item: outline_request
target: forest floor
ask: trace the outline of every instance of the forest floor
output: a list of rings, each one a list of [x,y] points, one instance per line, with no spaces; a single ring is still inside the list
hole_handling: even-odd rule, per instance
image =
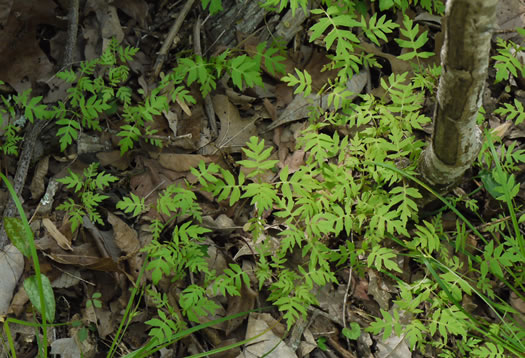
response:
[[[29,141],[34,151],[28,158],[4,154],[0,157],[0,171],[13,181],[23,160],[29,161],[29,170],[20,193],[35,239],[41,270],[51,281],[56,303],[55,323],[83,322],[80,326],[68,324],[49,329],[50,351],[63,357],[76,357],[81,350],[84,357],[105,357],[114,340],[144,260],[139,251],[152,239],[149,225],[153,219],[170,220],[153,208],[134,219],[117,208],[117,202],[131,193],[151,204],[170,184],[194,185],[197,201],[202,209],[202,225],[211,231],[206,235],[210,268],[223,272],[233,262],[248,270],[254,263],[254,254],[245,227],[254,211],[247,201],[231,206],[200,190],[197,177],[191,172],[201,161],[239,172],[238,160],[245,159],[242,149],[253,135],[264,140],[279,168],[288,167],[291,174],[304,164],[309,152],[298,150],[296,140],[308,124],[309,102],[268,70],[262,77],[264,85],[240,91],[224,77],[204,99],[195,83],[189,88],[197,103],[172,103],[170,110],[153,116],[152,128],[157,132],[122,155],[116,130],[122,118],[104,113],[102,132],[84,130],[76,141],[62,152],[57,136],[57,125],[45,124],[34,140],[28,139],[29,125],[19,133],[26,139],[18,143],[20,150]],[[355,321],[363,328],[391,306],[398,292],[393,278],[371,268],[359,275],[348,266],[337,270],[338,285],[330,283],[317,293],[318,304],[309,308],[306,317],[299,320],[288,333],[280,312],[274,308],[263,313],[255,312],[194,333],[156,353],[164,357],[184,357],[204,352],[252,337],[254,333],[271,327],[265,338],[216,354],[221,357],[262,357],[282,340],[282,344],[267,357],[432,357],[437,352],[411,349],[402,336],[382,341],[381,336],[362,331],[356,339],[345,339],[339,332]],[[224,1],[224,10],[211,18],[198,1],[189,10],[166,53],[159,53],[166,37],[181,14],[185,1],[135,0],[81,1],[76,45],[70,54],[75,62],[99,57],[114,37],[121,45],[139,48],[130,64],[131,72],[126,86],[149,93],[176,62],[179,54],[195,51],[195,26],[198,30],[203,56],[219,55],[226,47],[248,53],[282,29],[286,13],[249,17],[242,13],[231,14],[239,2]],[[1,37],[0,79],[6,83],[0,90],[4,97],[30,89],[49,107],[67,96],[68,85],[54,75],[62,68],[69,23],[66,1],[23,1],[5,2],[6,7],[0,10]],[[96,225],[86,218],[73,231],[71,218],[58,205],[77,196],[64,185],[55,182],[72,171],[81,176],[92,163],[115,179],[103,193],[108,196],[98,207],[102,222]],[[325,86],[338,71],[320,71],[330,61],[326,49],[316,43],[309,43],[306,29],[315,20],[306,17],[291,34],[282,62],[292,74],[296,67],[311,74],[314,92]],[[388,44],[372,50],[384,68],[360,72],[350,83],[349,90],[355,93],[370,93],[380,97],[385,93],[379,82],[393,73],[400,74],[411,66],[389,53],[395,47]],[[145,297],[117,347],[118,357],[141,347],[149,340],[147,321],[157,317],[156,303]],[[19,284],[11,289],[7,307],[1,307],[0,318],[14,317],[27,322],[34,321],[36,315],[21,281],[33,274],[34,266],[26,259]],[[214,318],[231,315],[268,305],[268,293],[253,287],[243,287],[241,296],[214,300],[219,308]],[[9,323],[18,357],[32,357],[37,355],[37,341],[33,327]],[[493,84],[495,72],[491,68],[484,103],[487,114],[507,93],[503,87],[509,87],[513,97],[523,93],[523,82]],[[433,52],[439,54],[442,40],[440,19],[417,8],[408,12],[430,34]],[[179,281],[162,280],[156,289],[175,307],[179,293],[198,278],[191,275]],[[498,128],[500,137],[521,147],[525,136],[525,126],[505,124],[492,117],[488,128]],[[481,219],[488,221],[502,212],[484,189],[477,193]],[[475,171],[469,171],[464,183],[451,195],[461,196],[463,188],[472,188],[479,184]],[[497,17],[500,29],[522,27],[522,23],[510,23],[502,9]],[[509,294],[505,298],[521,315],[525,315],[525,303]],[[0,214],[11,197],[5,186],[0,186]],[[435,99],[427,98],[423,111],[431,118]],[[445,211],[442,217],[445,226],[455,226],[455,218]],[[418,136],[429,141],[431,125],[420,130]],[[7,336],[4,330],[0,354],[8,354]],[[405,263],[403,276],[421,269]],[[439,65],[439,55],[426,60],[427,65]],[[210,126],[210,111],[214,113],[217,133]],[[152,144],[153,140],[163,141],[162,150]],[[525,200],[525,191],[520,190],[516,200]],[[59,188],[49,197],[49,186]],[[141,101],[137,94],[131,101]]]

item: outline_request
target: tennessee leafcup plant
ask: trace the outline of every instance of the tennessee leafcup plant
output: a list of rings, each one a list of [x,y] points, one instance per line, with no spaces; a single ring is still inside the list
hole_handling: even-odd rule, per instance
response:
[[[284,73],[283,57],[278,48],[269,46],[264,42],[258,45],[254,53],[246,54],[231,50],[226,50],[218,56],[207,59],[200,56],[179,57],[177,65],[160,81],[159,85],[148,93],[138,90],[143,103],[132,103],[133,90],[127,85],[130,74],[129,64],[139,49],[129,46],[123,47],[113,40],[101,56],[102,57],[80,63],[78,70],[70,69],[57,73],[57,77],[68,83],[67,98],[59,101],[50,107],[41,103],[42,96],[31,98],[31,89],[19,95],[8,97],[1,96],[0,113],[2,120],[0,127],[0,136],[4,138],[0,145],[0,150],[6,154],[17,155],[17,144],[22,140],[19,135],[20,119],[35,120],[54,120],[58,127],[57,134],[61,151],[78,140],[81,131],[102,131],[102,122],[105,118],[118,114],[121,119],[115,134],[119,139],[118,143],[122,155],[132,149],[139,140],[161,147],[164,143],[157,137],[157,130],[151,127],[154,117],[169,109],[170,104],[176,102],[182,106],[196,103],[187,88],[195,82],[199,84],[203,97],[216,87],[216,81],[225,74],[229,75],[234,86],[240,90],[262,84],[262,65],[270,74]]]
[[[70,198],[55,208],[58,210],[65,210],[70,219],[72,232],[75,232],[83,220],[83,217],[86,216],[94,223],[102,225],[104,224],[102,217],[97,210],[102,201],[109,197],[98,192],[108,188],[114,182],[118,181],[118,178],[108,173],[98,171],[99,163],[91,163],[83,172],[82,176],[76,174],[69,169],[69,175],[56,180],[60,183],[65,184],[67,189],[72,189],[77,195],[77,200]]]
[[[184,316],[191,321],[198,322],[200,318],[215,313],[219,307],[217,303],[210,298],[210,290],[213,295],[228,295],[233,296],[240,295],[242,285],[249,285],[249,276],[236,264],[232,264],[220,274],[209,268],[207,258],[209,245],[205,243],[205,234],[211,231],[199,225],[202,220],[201,208],[196,201],[196,197],[190,187],[186,188],[176,185],[170,185],[160,193],[156,202],[150,207],[144,204],[143,200],[132,194],[119,202],[116,207],[136,217],[153,208],[160,214],[171,219],[165,223],[159,219],[154,219],[150,225],[150,230],[152,234],[152,242],[141,251],[147,252],[148,260],[146,269],[150,276],[153,285],[157,285],[162,279],[166,278],[172,281],[185,280],[190,273],[200,280],[186,287],[181,293],[178,302]],[[185,323],[181,319],[169,305],[163,296],[156,293],[151,286],[145,290],[159,305],[158,318],[145,322],[153,327],[149,334],[161,341],[178,332],[185,327]],[[188,218],[183,222],[177,223],[179,217]],[[169,235],[162,235],[169,228]],[[170,316],[165,315],[165,309]]]
[[[338,76],[324,89],[333,108],[328,111],[314,108],[311,112],[311,124],[297,140],[297,148],[305,151],[305,165],[294,171],[286,167],[278,167],[271,150],[262,140],[254,137],[246,144],[240,172],[232,172],[213,164],[201,164],[193,172],[201,187],[229,206],[243,200],[250,204],[252,217],[244,226],[255,246],[257,289],[268,291],[268,298],[282,313],[289,328],[317,302],[316,293],[323,285],[338,284],[336,271],[350,266],[356,275],[364,277],[367,270],[374,269],[396,282],[399,292],[393,308],[381,307],[381,316],[365,329],[386,339],[393,334],[406,337],[412,349],[437,351],[440,357],[494,357],[525,352],[523,330],[512,317],[516,312],[500,295],[494,282],[504,282],[507,289],[523,300],[523,247],[518,225],[524,218],[518,215],[514,169],[524,160],[514,147],[507,147],[499,154],[487,145],[480,166],[487,172],[480,175],[487,190],[510,213],[487,223],[488,239],[455,208],[468,200],[472,209],[477,207],[474,198],[443,201],[459,218],[455,232],[444,232],[440,216],[419,220],[416,202],[421,195],[417,181],[416,164],[424,144],[414,133],[431,120],[423,114],[424,90],[434,92],[440,70],[439,66],[425,67],[419,60],[431,55],[424,49],[430,37],[406,16],[400,29],[384,13],[364,18],[362,2],[336,3],[324,0],[315,14],[310,40],[320,42],[331,54],[330,68],[338,69]],[[246,275],[235,263],[219,275],[206,264],[206,229],[200,225],[201,213],[191,186],[168,186],[153,207],[171,220],[167,223],[156,219],[150,224],[154,240],[144,249],[149,257],[146,267],[152,279],[148,292],[161,305],[154,286],[164,279],[183,280],[191,271],[199,279],[184,289],[178,303],[185,318],[195,321],[217,309],[213,294],[238,294],[243,284],[250,284]],[[150,94],[142,93],[144,104],[125,103],[126,93],[110,96],[126,114],[119,132],[122,153],[133,148],[138,138],[160,144],[148,138],[153,132],[147,128],[151,117],[171,102],[193,103],[186,85],[197,83],[204,94],[209,94],[222,74],[228,74],[238,89],[261,83],[260,64],[279,72],[279,51],[262,43],[251,56],[229,50],[216,57],[181,56],[177,65]],[[414,74],[393,74],[379,82],[386,95],[378,98],[371,94],[359,95],[358,101],[352,103],[345,84],[363,66],[379,66],[371,54],[354,55],[362,40],[380,44],[394,39],[393,30],[401,31],[396,43],[408,51],[400,57],[414,65]],[[104,67],[104,77],[98,80],[93,74],[76,73],[72,82],[76,88],[79,82],[95,83],[98,93],[92,101],[104,114],[112,112],[103,96],[112,85],[108,71],[125,63],[115,46],[106,60],[94,66]],[[185,327],[181,317],[164,305],[156,320],[150,320],[152,341],[158,343]],[[381,10],[403,11],[413,4],[441,15],[444,3],[438,1],[379,0],[370,2]],[[501,46],[497,78],[505,79],[523,71],[510,57],[514,53],[505,46]],[[282,78],[300,95],[312,94],[311,77],[306,71],[299,70]],[[132,194],[119,203],[118,208],[137,217],[149,209],[142,199]],[[488,306],[494,318],[478,317],[463,307],[462,302],[473,297]],[[281,11],[289,6],[294,10],[307,5],[305,0],[267,0],[263,5]],[[403,258],[418,263],[421,276],[406,282],[401,274]],[[497,114],[506,115],[508,120],[519,120],[519,104],[509,107],[502,104]],[[15,111],[38,107],[40,100],[12,102],[12,98],[7,100]],[[213,12],[220,10],[221,2],[202,0],[203,7]],[[40,107],[38,119],[58,118],[55,112]],[[75,113],[82,113],[81,104],[73,106],[70,99],[63,107]],[[466,241],[470,233],[475,233],[479,244],[473,247]],[[98,119],[79,124],[85,129],[95,129]],[[114,70],[114,82],[125,77],[125,70]],[[401,315],[413,318],[410,324],[402,324]],[[81,84],[81,92],[92,98],[88,88]],[[274,180],[263,181],[274,173]],[[303,259],[291,262],[291,256]]]

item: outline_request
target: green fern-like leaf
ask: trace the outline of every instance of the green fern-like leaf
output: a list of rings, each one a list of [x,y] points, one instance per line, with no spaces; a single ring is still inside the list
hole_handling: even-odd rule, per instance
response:
[[[209,8],[208,9],[211,15],[213,15],[223,10],[222,3],[222,1],[220,0],[201,0],[202,5],[203,9]]]
[[[123,210],[126,213],[131,213],[135,217],[142,213],[146,210],[145,199],[139,197],[135,194],[131,193],[130,197],[125,197],[120,201],[116,204],[117,209]]]
[[[522,103],[516,99],[514,99],[514,105],[507,103],[503,104],[503,107],[500,107],[495,110],[494,113],[506,116],[506,120],[514,120],[515,124],[517,125],[525,121],[525,111]]]
[[[361,28],[363,29],[364,33],[372,42],[378,46],[380,46],[378,39],[385,41],[389,41],[388,40],[385,34],[391,33],[393,29],[394,29],[400,26],[390,20],[386,21],[386,14],[377,19],[377,12],[370,19],[367,25],[364,17],[362,15],[361,22]]]
[[[315,25],[310,28],[311,33],[310,38],[310,42],[312,42],[320,37],[327,29],[331,28],[324,40],[326,45],[326,49],[329,50],[335,42],[336,46],[335,50],[337,55],[347,55],[354,51],[354,45],[360,42],[357,36],[349,29],[361,25],[355,18],[347,13],[342,12],[341,8],[337,6],[331,6],[326,10],[317,9],[310,11],[314,14],[319,15],[323,15]]]
[[[494,65],[496,71],[495,84],[503,80],[508,80],[511,75],[515,77],[521,76],[525,76],[525,67],[517,57],[517,54],[523,51],[523,47],[520,46],[511,41],[506,41],[500,38],[497,38],[498,54],[491,58],[497,61]]]
[[[367,262],[369,267],[374,266],[380,272],[383,266],[383,264],[386,269],[395,271],[400,273],[403,271],[399,267],[396,261],[393,260],[393,258],[397,257],[393,250],[385,247],[381,247],[377,245],[372,248],[372,250],[368,257]]]
[[[182,291],[179,302],[184,314],[188,317],[188,319],[194,322],[199,322],[199,318],[214,314],[221,306],[206,297],[205,288],[197,285],[191,285]]]
[[[259,68],[262,68],[262,63],[271,75],[277,75],[277,73],[285,73],[285,65],[281,62],[285,60],[285,57],[281,55],[275,55],[280,51],[276,48],[270,47],[265,52],[266,46],[266,42],[261,42],[256,48],[257,53],[255,57],[255,60]]]
[[[247,178],[251,178],[261,174],[269,170],[274,168],[278,161],[276,160],[268,160],[271,154],[271,148],[264,149],[264,140],[260,140],[256,137],[252,136],[247,144],[248,149],[243,148],[244,153],[248,159],[237,162],[244,167],[251,170],[247,177]]]
[[[281,78],[281,80],[291,87],[297,86],[298,87],[294,90],[294,94],[302,93],[305,96],[309,96],[311,92],[312,88],[312,79],[309,73],[305,69],[302,73],[298,68],[295,69],[297,76],[296,78],[293,74],[289,74]]]
[[[432,52],[418,52],[418,50],[424,46],[428,40],[428,31],[425,31],[419,35],[419,24],[414,25],[412,20],[405,14],[403,22],[404,28],[400,29],[401,34],[409,40],[397,39],[396,37],[395,41],[399,44],[400,47],[405,48],[413,50],[397,57],[400,59],[408,61],[414,58],[429,58],[435,54]]]
[[[239,90],[244,90],[244,83],[249,87],[262,86],[262,80],[260,70],[260,68],[255,60],[251,58],[246,55],[241,55],[243,56],[238,56],[229,61],[228,69],[234,84]]]

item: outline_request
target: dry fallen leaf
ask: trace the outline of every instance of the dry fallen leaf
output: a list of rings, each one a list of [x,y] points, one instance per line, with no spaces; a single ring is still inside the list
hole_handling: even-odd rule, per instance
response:
[[[390,336],[386,341],[378,340],[377,345],[378,352],[377,353],[377,358],[411,358],[412,354],[404,338],[405,337],[394,336]]]
[[[267,358],[296,358],[297,356],[293,350],[278,336],[273,333],[272,329],[265,320],[261,319],[258,314],[251,313],[248,320],[248,325],[245,338],[248,339],[252,338],[260,334],[258,337],[250,341],[250,343],[243,347],[243,352],[236,358],[258,358],[264,356]]]
[[[242,312],[246,312],[251,310],[255,307],[255,303],[257,296],[257,292],[247,285],[243,284],[241,287],[241,291],[239,296],[234,296],[230,297],[228,301],[228,305],[226,314],[227,316],[236,314]],[[235,319],[229,319],[226,323],[226,327],[225,332],[226,336],[227,336],[241,325],[247,317],[243,316]]]
[[[202,160],[204,163],[208,163],[212,160],[208,157],[196,154],[185,154],[165,153],[161,153],[158,158],[158,161],[162,167],[178,172],[185,172],[197,167]]]
[[[219,148],[234,152],[239,152],[249,139],[251,136],[255,136],[258,134],[255,126],[254,120],[241,118],[240,114],[236,107],[230,102],[227,96],[223,95],[217,95],[212,97],[215,112],[220,120],[221,128],[216,143]]]
[[[24,266],[24,257],[17,248],[12,245],[7,245],[0,253],[0,271],[2,278],[0,281],[0,316],[7,314],[11,300],[19,279],[23,272]]]
[[[136,253],[140,250],[140,244],[137,232],[130,227],[123,221],[118,217],[110,212],[108,212],[108,222],[112,225],[115,237],[115,241],[118,247],[125,253],[129,255]]]
[[[39,199],[45,191],[45,184],[44,179],[48,171],[49,161],[49,156],[45,156],[41,158],[36,167],[34,173],[31,183],[30,187],[31,195],[32,199]]]
[[[42,218],[42,223],[53,239],[57,242],[58,246],[65,250],[69,250],[72,251],[71,242],[65,235],[61,233],[54,223],[49,219],[48,218],[44,218],[43,220]]]

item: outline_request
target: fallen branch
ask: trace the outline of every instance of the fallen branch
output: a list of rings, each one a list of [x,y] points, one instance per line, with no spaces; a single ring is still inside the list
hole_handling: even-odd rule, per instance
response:
[[[179,14],[175,22],[172,26],[158,54],[157,59],[154,66],[154,78],[157,78],[167,57],[168,52],[170,49],[174,39],[181,27],[195,0],[187,0],[187,1],[183,8]]]

